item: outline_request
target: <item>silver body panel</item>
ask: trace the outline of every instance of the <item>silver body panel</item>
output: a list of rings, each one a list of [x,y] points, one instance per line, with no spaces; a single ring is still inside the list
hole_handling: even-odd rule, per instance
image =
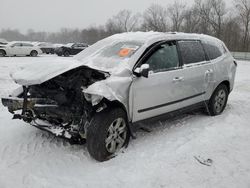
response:
[[[103,97],[111,101],[120,101],[127,111],[129,122],[136,122],[160,115],[201,102],[209,100],[216,87],[223,81],[229,81],[231,91],[233,89],[236,69],[233,58],[228,50],[220,57],[214,60],[201,62],[193,64],[185,65],[175,70],[153,73],[149,75],[149,78],[137,77],[133,74],[133,70],[136,64],[147,48],[153,44],[160,41],[187,40],[193,40],[210,41],[224,45],[222,41],[209,36],[193,34],[178,34],[148,33],[150,34],[141,33],[141,35],[146,35],[143,38],[147,37],[141,47],[131,58],[127,60],[125,64],[117,69],[106,70],[102,67],[98,67],[91,60],[91,56],[84,58],[84,53],[94,51],[94,48],[90,47],[84,52],[76,57],[73,63],[69,65],[66,61],[60,65],[59,64],[53,69],[48,70],[48,74],[40,69],[38,76],[31,78],[29,72],[33,71],[32,75],[36,75],[34,67],[29,70],[23,70],[12,75],[14,80],[21,85],[30,85],[39,84],[59,75],[76,67],[85,66],[102,71],[106,71],[110,73],[110,77],[105,80],[94,83],[82,92]],[[140,32],[135,34],[121,34],[121,39],[127,38],[136,39]],[[115,40],[119,39],[119,35],[115,35]],[[46,64],[43,69],[46,70]]]

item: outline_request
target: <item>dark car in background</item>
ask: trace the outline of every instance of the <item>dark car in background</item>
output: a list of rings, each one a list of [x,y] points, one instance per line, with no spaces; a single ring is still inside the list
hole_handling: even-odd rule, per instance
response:
[[[59,56],[63,56],[67,57],[71,55],[75,55],[77,54],[88,47],[89,45],[85,43],[68,43],[67,45],[59,47],[55,49],[55,53]]]
[[[56,48],[54,44],[45,42],[40,42],[42,43],[37,43],[36,46],[37,46],[41,49],[43,53],[48,54],[54,54],[55,52],[55,48]]]

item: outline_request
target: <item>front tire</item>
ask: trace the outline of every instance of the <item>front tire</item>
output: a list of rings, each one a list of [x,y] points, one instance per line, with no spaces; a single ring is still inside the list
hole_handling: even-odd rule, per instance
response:
[[[87,131],[87,147],[90,154],[93,158],[100,162],[105,161],[109,159],[123,147],[128,142],[129,136],[129,131],[127,127],[127,121],[126,114],[123,109],[117,108],[112,109],[108,109],[96,114],[93,118]]]
[[[30,56],[33,57],[37,57],[38,53],[37,51],[33,50],[32,52],[31,50]]]
[[[224,84],[222,84],[218,86],[214,92],[210,100],[209,99],[208,107],[208,111],[209,115],[214,116],[220,115],[224,110],[227,104],[229,92],[227,86]]]

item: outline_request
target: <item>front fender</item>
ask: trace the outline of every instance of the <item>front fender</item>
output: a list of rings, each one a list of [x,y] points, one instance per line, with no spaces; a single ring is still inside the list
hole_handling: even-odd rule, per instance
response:
[[[129,114],[129,92],[132,81],[132,77],[120,77],[114,76],[105,80],[97,82],[93,84],[86,89],[83,90],[84,93],[89,94],[94,96],[96,97],[92,97],[92,105],[97,105],[96,102],[98,101],[100,102],[102,98],[105,98],[110,101],[118,101],[123,104],[126,109],[128,116],[129,120],[130,119]],[[98,99],[99,96],[99,101]]]

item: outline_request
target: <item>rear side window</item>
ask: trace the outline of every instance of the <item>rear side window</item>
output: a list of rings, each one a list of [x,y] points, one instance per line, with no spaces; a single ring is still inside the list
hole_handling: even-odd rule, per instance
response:
[[[222,54],[222,53],[220,49],[215,45],[207,43],[205,43],[203,44],[207,54],[210,60],[216,59],[217,58],[223,55]]]
[[[182,58],[183,64],[189,64],[201,62],[206,61],[206,58],[205,53],[200,41],[179,41],[179,46]]]

